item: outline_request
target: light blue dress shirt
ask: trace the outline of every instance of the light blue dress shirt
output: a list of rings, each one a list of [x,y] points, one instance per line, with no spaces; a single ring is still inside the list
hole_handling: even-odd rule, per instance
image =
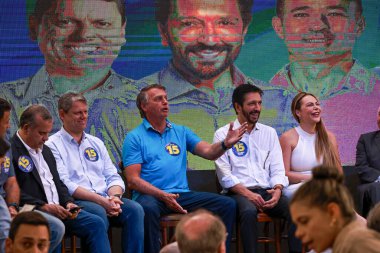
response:
[[[53,153],[57,163],[57,169],[61,179],[68,188],[70,194],[72,195],[79,186],[93,192],[106,197],[109,188],[113,186],[119,186],[125,191],[125,185],[115,166],[112,162],[104,143],[97,137],[84,133],[80,144],[78,144],[70,134],[62,127],[58,132],[50,137],[46,144],[48,145]]]

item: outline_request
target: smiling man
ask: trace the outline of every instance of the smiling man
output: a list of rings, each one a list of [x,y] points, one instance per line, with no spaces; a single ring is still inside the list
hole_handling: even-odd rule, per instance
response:
[[[274,75],[270,82],[275,85],[283,87],[292,92],[309,92],[317,96],[325,109],[324,115],[327,128],[336,135],[340,148],[341,159],[344,164],[350,164],[354,163],[355,144],[361,132],[374,130],[374,125],[370,118],[365,116],[374,113],[380,96],[380,78],[368,70],[353,57],[353,48],[356,40],[364,32],[365,22],[361,0],[277,0],[277,14],[272,21],[273,27],[278,36],[284,40],[288,50],[290,62]],[[355,114],[346,108],[355,108]],[[355,127],[345,122],[355,122]]]
[[[291,221],[288,205],[288,200],[286,196],[282,195],[282,191],[289,183],[285,171],[280,144],[275,130],[271,127],[258,122],[261,115],[263,90],[255,86],[247,84],[243,84],[236,88],[232,96],[232,102],[238,118],[233,122],[233,129],[238,129],[242,123],[247,122],[247,130],[243,135],[242,139],[234,145],[229,148],[226,152],[215,161],[216,171],[220,184],[223,188],[223,192],[236,201],[238,208],[238,222],[239,222],[244,253],[253,253],[258,252],[258,230],[257,213],[264,212],[272,217],[282,218],[288,221]],[[289,252],[301,252],[301,242],[294,237],[294,225],[291,225],[288,234]],[[218,143],[226,137],[231,125],[225,125],[216,131],[214,137],[214,143]]]
[[[83,95],[73,92],[69,92],[62,95],[58,102],[59,115],[63,123],[61,130],[51,136],[47,144],[51,149],[57,163],[57,169],[60,177],[67,187],[69,192],[75,199],[77,204],[84,207],[85,210],[100,217],[105,230],[108,231],[109,225],[114,226],[122,227],[122,237],[121,244],[123,253],[142,253],[143,249],[144,233],[143,229],[144,217],[144,213],[142,208],[138,203],[122,197],[125,190],[125,184],[111,160],[104,144],[100,139],[84,132],[87,124],[88,114],[87,102]]]
[[[172,58],[166,67],[160,71],[137,81],[142,84],[160,84],[166,87],[172,110],[172,120],[190,127],[200,133],[202,138],[211,141],[214,131],[235,118],[230,99],[234,88],[244,83],[254,84],[263,87],[267,86],[264,82],[247,77],[235,66],[234,62],[238,56],[248,30],[252,17],[253,0],[159,0],[156,7],[156,17],[163,46],[170,47],[172,54]],[[266,107],[274,110],[271,115],[282,116],[282,113],[277,113],[281,102],[284,109],[291,99],[288,99],[281,88],[275,88],[271,90],[272,104],[268,103]],[[189,160],[189,168],[206,169],[212,167],[213,165],[190,155]]]
[[[128,124],[125,118],[127,114],[121,117],[115,117],[111,111],[119,109],[124,111],[132,108],[128,102],[136,97],[138,91],[132,81],[115,73],[111,66],[118,55],[122,46],[125,42],[125,31],[126,21],[124,0],[36,0],[34,11],[29,17],[29,27],[31,39],[37,42],[46,64],[34,75],[30,77],[2,84],[0,96],[12,102],[13,108],[11,119],[11,132],[16,131],[20,114],[29,104],[44,104],[53,114],[54,123],[53,132],[59,131],[60,123],[57,107],[57,101],[60,95],[70,90],[83,93],[87,97],[89,106],[96,105],[100,110],[93,110],[94,115],[90,115],[89,127],[95,134],[103,139],[110,150],[113,157],[116,161],[121,153],[119,149],[122,144],[118,141],[123,139]]]

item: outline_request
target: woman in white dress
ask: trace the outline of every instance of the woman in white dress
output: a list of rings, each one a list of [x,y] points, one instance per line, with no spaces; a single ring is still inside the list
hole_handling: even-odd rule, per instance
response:
[[[321,117],[322,110],[318,99],[313,94],[304,92],[299,92],[292,101],[292,114],[300,125],[285,132],[280,138],[280,143],[282,148],[284,165],[289,182],[289,186],[284,189],[284,194],[290,199],[303,182],[310,179],[312,175],[312,169],[317,166],[322,164],[332,168],[336,168],[342,173],[336,138],[331,132],[327,131]]]

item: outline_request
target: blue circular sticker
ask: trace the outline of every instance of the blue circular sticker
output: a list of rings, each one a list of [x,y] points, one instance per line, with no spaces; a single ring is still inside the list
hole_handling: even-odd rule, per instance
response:
[[[245,156],[247,153],[248,149],[247,145],[244,142],[240,141],[238,142],[234,145],[233,144],[232,150],[235,155],[239,157]]]
[[[22,171],[28,173],[32,171],[34,167],[34,165],[32,159],[28,156],[23,156],[25,155],[21,156],[20,156],[18,160],[18,168]]]
[[[170,143],[165,146],[165,148],[166,152],[171,155],[174,156],[178,156],[181,152],[181,150],[179,146],[175,143],[171,143],[173,142]]]
[[[4,163],[1,164],[1,168],[0,169],[6,174],[10,173],[9,172],[10,166],[10,162],[11,162],[9,157],[6,156],[4,157],[5,159]]]
[[[99,158],[99,156],[97,152],[94,148],[90,147],[89,147],[84,150],[84,155],[87,160],[94,162],[98,160]]]

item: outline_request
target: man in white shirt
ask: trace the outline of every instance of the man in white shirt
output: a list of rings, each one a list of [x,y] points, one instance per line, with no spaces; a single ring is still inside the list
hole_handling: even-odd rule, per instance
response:
[[[285,171],[283,162],[281,149],[276,131],[271,127],[258,123],[261,110],[263,90],[253,85],[248,84],[244,84],[237,87],[233,92],[232,101],[237,117],[234,123],[234,129],[239,127],[244,122],[248,122],[248,128],[242,139],[216,160],[216,169],[219,181],[223,188],[223,192],[235,199],[237,203],[240,226],[244,252],[258,252],[257,248],[257,212],[264,212],[273,217],[280,217],[290,221],[290,214],[288,208],[288,199],[282,195],[282,189],[288,185],[288,179],[285,175]],[[295,239],[294,232],[289,231],[289,244],[290,252],[301,252],[301,243]],[[217,130],[214,136],[214,142],[218,142],[224,139],[229,128],[229,124]]]
[[[78,205],[83,206],[85,210],[102,218],[103,222],[104,228],[108,230],[109,224],[122,227],[122,248],[124,253],[128,252],[135,253],[143,252],[144,230],[144,212],[139,203],[121,197],[125,190],[125,185],[122,179],[113,163],[103,142],[98,138],[83,132],[87,125],[88,111],[87,102],[84,96],[78,93],[69,92],[62,95],[59,99],[58,104],[59,116],[63,123],[63,127],[58,132],[51,136],[47,144],[52,151],[57,162],[57,166],[59,174],[62,180],[67,186],[70,194],[75,198]]]
[[[83,210],[79,212],[78,207],[74,202],[74,200],[69,194],[67,188],[60,179],[58,173],[55,159],[50,149],[44,144],[47,139],[53,125],[52,117],[48,110],[43,105],[30,105],[21,115],[19,129],[11,140],[12,154],[13,158],[12,160],[17,180],[21,190],[20,205],[26,204],[35,205],[37,210],[48,220],[51,231],[51,239],[55,238],[59,244],[63,236],[66,226],[68,234],[73,234],[81,238],[83,244],[82,252],[101,253],[111,253],[110,245],[107,239],[107,232],[104,227],[99,225],[102,221],[99,217]],[[60,248],[55,241],[54,243],[50,243],[51,247],[49,252],[61,252]]]

